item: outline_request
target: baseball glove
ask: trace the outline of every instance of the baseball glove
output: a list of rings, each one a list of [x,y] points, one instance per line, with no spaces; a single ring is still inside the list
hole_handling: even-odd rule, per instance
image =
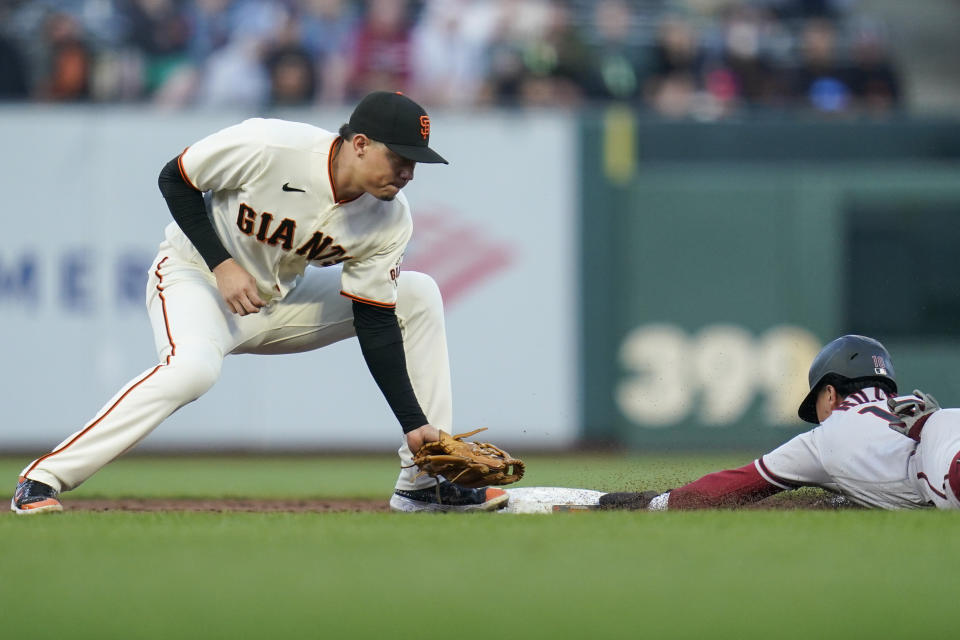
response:
[[[490,443],[468,442],[462,439],[486,430],[482,428],[470,432],[452,436],[444,431],[440,431],[440,440],[426,443],[414,454],[413,463],[421,469],[419,475],[442,476],[448,481],[467,488],[478,488],[493,485],[506,485],[520,480],[523,476],[525,468],[523,461],[511,457],[508,453]]]

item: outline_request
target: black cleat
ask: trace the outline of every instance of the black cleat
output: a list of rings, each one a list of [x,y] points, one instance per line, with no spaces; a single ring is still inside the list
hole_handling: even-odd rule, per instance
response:
[[[465,488],[444,480],[435,486],[416,490],[396,490],[390,501],[390,507],[393,511],[406,512],[429,511],[452,511],[456,512],[479,511],[492,511],[505,506],[509,495],[502,489],[490,487],[486,488]]]
[[[645,491],[643,492],[619,492],[607,493],[599,497],[599,508],[612,510],[616,509],[629,510],[639,510],[646,509],[652,500],[662,492],[654,491]]]
[[[14,496],[11,502],[11,510],[19,515],[34,514],[49,512],[58,512],[63,510],[59,498],[58,492],[52,487],[46,484],[19,476]]]

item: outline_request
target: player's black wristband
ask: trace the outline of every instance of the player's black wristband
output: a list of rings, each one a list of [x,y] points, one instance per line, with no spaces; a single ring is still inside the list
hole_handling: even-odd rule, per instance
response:
[[[373,377],[405,433],[409,432],[428,423],[413,390],[407,370],[401,331],[394,310],[378,307],[353,300],[354,324],[362,352]]]
[[[179,172],[178,157],[167,163],[161,171],[158,180],[158,185],[167,203],[171,215],[200,254],[211,270],[227,259],[232,257],[222,244],[207,213],[202,193],[189,184]]]

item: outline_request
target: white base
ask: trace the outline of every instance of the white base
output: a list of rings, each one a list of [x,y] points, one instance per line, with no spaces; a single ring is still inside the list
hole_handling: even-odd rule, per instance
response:
[[[505,490],[509,497],[507,504],[500,512],[525,514],[534,513],[552,513],[554,505],[571,505],[586,506],[597,505],[600,497],[604,492],[586,489],[555,487],[522,487]]]

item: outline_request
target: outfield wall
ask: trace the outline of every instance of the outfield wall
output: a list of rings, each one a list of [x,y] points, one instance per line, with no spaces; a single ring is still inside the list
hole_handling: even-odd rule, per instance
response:
[[[960,127],[955,123],[856,123],[790,122],[702,124],[650,123],[617,110],[583,120],[583,396],[585,436],[592,441],[625,443],[637,448],[768,448],[807,428],[795,415],[807,388],[806,369],[819,348],[833,337],[851,332],[877,336],[890,348],[904,392],[921,385],[952,406],[960,401],[960,292],[956,274],[960,272]]]
[[[711,124],[653,121],[616,109],[580,114],[537,111],[434,114],[432,144],[453,161],[450,166],[421,166],[406,192],[414,208],[415,230],[404,267],[433,274],[445,295],[458,427],[489,426],[490,438],[514,448],[563,448],[581,442],[622,444],[637,448],[767,448],[804,429],[794,413],[806,389],[805,368],[822,343],[844,332],[875,334],[891,348],[905,390],[925,386],[947,404],[960,404],[959,288],[954,275],[960,271],[960,126],[955,122],[841,122],[773,120]],[[161,165],[198,137],[250,115],[218,112],[171,113],[139,109],[30,109],[0,109],[0,137],[12,152],[0,156],[0,172],[8,199],[0,248],[0,323],[5,335],[0,395],[7,413],[0,427],[0,451],[49,447],[83,424],[123,383],[155,362],[143,301],[144,275],[169,216],[154,184]],[[380,449],[392,446],[399,433],[352,340],[316,353],[282,357],[231,357],[210,394],[174,415],[142,445],[146,448],[261,449]],[[277,112],[280,117],[338,126],[346,111]]]
[[[157,362],[143,301],[146,271],[170,217],[155,184],[160,168],[194,140],[250,115],[242,113],[171,113],[134,109],[29,109],[0,108],[0,137],[6,150],[0,160],[5,195],[4,232],[0,238],[0,322],[4,338],[0,386],[4,415],[0,425],[0,450],[46,450],[83,425],[122,384]],[[433,114],[432,145],[451,161],[450,166],[422,165],[406,192],[414,210],[415,231],[403,269],[427,271],[437,279],[445,297],[458,429],[489,426],[491,439],[520,447],[565,447],[576,441],[579,417],[576,388],[576,278],[579,247],[573,236],[578,183],[575,174],[575,130],[567,116],[533,112],[522,115]],[[175,414],[145,441],[142,448],[382,449],[400,443],[400,430],[365,367],[354,339],[317,352],[285,357],[237,356],[227,359],[221,380],[206,396]],[[336,128],[349,114],[338,110],[275,114]]]

